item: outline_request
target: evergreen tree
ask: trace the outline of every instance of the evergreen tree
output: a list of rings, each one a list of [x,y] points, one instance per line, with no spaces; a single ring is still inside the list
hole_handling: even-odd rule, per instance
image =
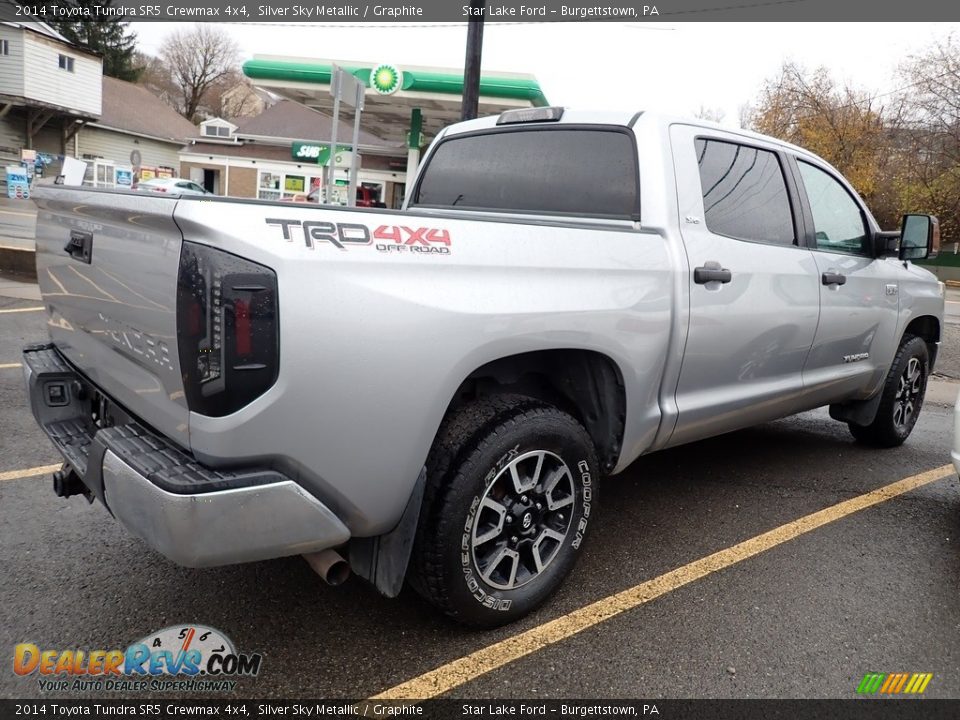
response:
[[[114,5],[114,0],[63,0],[64,4],[89,9],[92,17],[84,20],[71,20],[49,21],[47,22],[71,42],[89,48],[103,57],[103,71],[105,75],[132,82],[137,80],[143,69],[135,63],[136,43],[136,34],[129,29],[130,23],[118,17],[95,15],[95,6],[108,7]]]

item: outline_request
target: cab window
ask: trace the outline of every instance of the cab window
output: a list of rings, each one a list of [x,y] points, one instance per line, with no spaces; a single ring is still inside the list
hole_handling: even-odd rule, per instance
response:
[[[737,239],[783,245],[793,245],[795,241],[793,218],[783,172],[776,154],[770,151],[737,143],[697,137],[695,143],[704,207],[704,220],[708,229],[713,233]]]
[[[637,156],[631,133],[602,127],[573,128],[561,127],[497,130],[464,135],[454,135],[442,141],[433,151],[423,171],[412,206],[629,219],[637,213],[639,206]]]
[[[813,217],[817,249],[852,254],[867,254],[866,247],[867,233],[863,213],[860,207],[847,190],[838,180],[823,170],[809,163],[798,160],[799,169]]]

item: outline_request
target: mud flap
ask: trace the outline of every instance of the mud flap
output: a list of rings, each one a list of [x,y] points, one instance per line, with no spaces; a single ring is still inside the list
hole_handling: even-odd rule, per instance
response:
[[[830,417],[835,420],[851,423],[862,426],[870,425],[875,418],[882,398],[883,393],[882,389],[871,399],[840,404],[833,404],[829,406]]]
[[[390,533],[370,538],[354,538],[349,543],[349,560],[353,573],[371,582],[381,594],[389,598],[397,597],[402,588],[414,541],[422,502],[426,479],[426,467],[422,468],[403,514],[397,526]]]

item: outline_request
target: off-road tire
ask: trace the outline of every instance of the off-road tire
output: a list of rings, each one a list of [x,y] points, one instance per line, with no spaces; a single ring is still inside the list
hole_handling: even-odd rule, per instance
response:
[[[521,396],[503,394],[472,402],[451,413],[442,425],[427,460],[427,483],[407,580],[421,596],[455,620],[473,626],[494,627],[514,621],[543,603],[557,588],[573,566],[595,512],[598,465],[593,444],[585,429],[570,415],[541,401]],[[504,531],[483,546],[478,544],[481,522],[486,522],[484,535],[494,532],[489,521],[497,518]],[[527,493],[514,492],[518,482],[531,484],[538,475],[543,475]],[[497,564],[493,561],[501,551],[514,553]],[[560,478],[546,496],[541,491],[556,477]],[[547,534],[558,534],[568,522],[561,542]],[[534,570],[526,570],[520,558],[534,564]],[[563,509],[548,509],[560,502],[570,502]],[[541,556],[544,546],[552,553],[545,561]],[[519,528],[530,522],[514,536],[510,528]],[[486,577],[480,561],[487,560]],[[569,484],[562,468],[569,469]]]
[[[921,410],[929,373],[929,352],[925,341],[917,336],[905,335],[886,378],[877,412],[873,422],[865,426],[847,423],[851,433],[858,442],[875,447],[889,448],[899,446],[909,437]],[[914,370],[919,371],[919,378],[910,380]]]

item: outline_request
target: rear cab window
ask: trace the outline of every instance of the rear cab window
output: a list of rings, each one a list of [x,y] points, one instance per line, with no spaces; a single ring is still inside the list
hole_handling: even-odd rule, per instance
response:
[[[560,126],[490,130],[451,136],[441,141],[429,157],[414,195],[412,206],[517,213],[624,219],[639,219],[639,188],[636,144],[632,133],[626,127],[593,125],[587,126]]]

